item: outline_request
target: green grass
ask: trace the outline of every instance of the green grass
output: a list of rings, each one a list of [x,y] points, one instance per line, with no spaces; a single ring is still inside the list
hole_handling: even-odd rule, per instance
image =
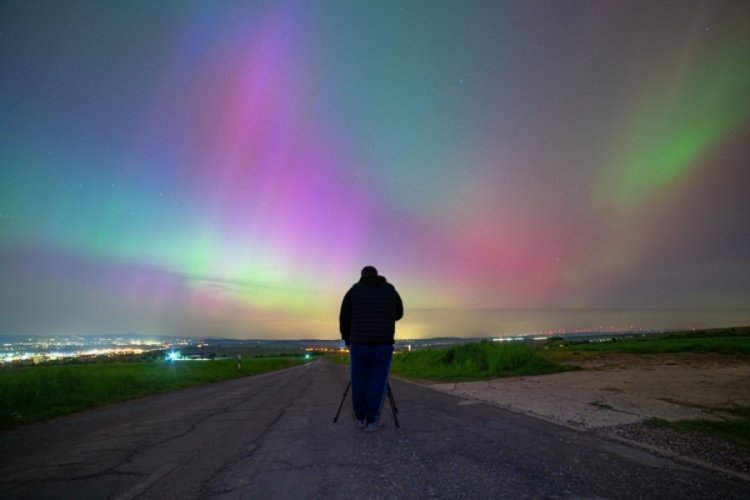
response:
[[[453,381],[477,380],[500,377],[543,374],[563,371],[571,369],[544,358],[527,345],[516,343],[499,343],[485,341],[456,346],[449,349],[416,351],[394,355],[392,365],[392,373],[410,378]]]
[[[293,366],[305,361],[301,357],[243,359],[239,371],[235,359],[207,361],[164,361],[133,363],[113,363],[12,367],[0,370],[0,428],[14,426],[130,399],[196,385],[250,375]]]
[[[349,365],[349,357],[348,353],[338,354],[326,356],[325,361],[340,365]]]
[[[597,400],[590,403],[593,406],[599,409],[613,410],[614,412],[615,408],[610,405],[602,401]]]
[[[545,350],[545,356],[549,359],[560,361],[569,360],[579,355],[587,356],[612,353],[643,354],[698,353],[707,354],[719,354],[745,356],[750,355],[750,337],[747,333],[736,335],[716,335],[702,333],[698,334],[677,334],[645,337],[604,342],[576,343],[552,342]]]
[[[592,356],[597,356],[615,353],[644,354],[684,353],[710,353],[737,356],[750,356],[750,328],[731,328],[706,331],[675,333],[658,335],[654,334],[644,337],[605,342],[591,342],[569,343],[559,339],[541,348],[519,343],[498,343],[486,341],[461,345],[448,349],[432,349],[396,354],[393,359],[392,373],[409,378],[454,381],[478,380],[499,377],[545,374],[575,369],[560,363]],[[341,364],[348,364],[348,356],[330,356],[329,361]]]
[[[730,420],[718,421],[701,419],[695,420],[687,420],[672,422],[657,418],[648,419],[643,422],[646,426],[661,428],[670,428],[682,432],[708,435],[720,438],[725,439],[741,446],[750,447],[750,407],[746,406],[726,410],[731,413],[736,417]]]

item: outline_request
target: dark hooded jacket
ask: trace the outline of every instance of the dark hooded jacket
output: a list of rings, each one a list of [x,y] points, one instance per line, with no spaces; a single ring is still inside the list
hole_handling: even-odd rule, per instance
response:
[[[394,344],[395,322],[403,317],[403,303],[395,287],[386,281],[385,277],[378,275],[363,277],[347,291],[342,302],[339,320],[341,336],[347,345],[353,344],[362,345],[389,345]]]

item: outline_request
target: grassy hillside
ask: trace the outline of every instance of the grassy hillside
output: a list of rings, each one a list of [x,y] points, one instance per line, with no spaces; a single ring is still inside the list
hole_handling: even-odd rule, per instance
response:
[[[281,357],[277,358],[255,358],[243,359],[239,371],[235,359],[207,361],[166,361],[131,363],[101,363],[89,364],[7,367],[0,370],[0,428],[31,422],[125,400],[191,386],[245,376],[293,366],[305,362],[303,357]]]

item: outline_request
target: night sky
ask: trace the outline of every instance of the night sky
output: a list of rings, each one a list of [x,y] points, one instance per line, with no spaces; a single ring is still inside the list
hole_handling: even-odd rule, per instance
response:
[[[5,1],[0,6],[0,334],[62,334],[127,333],[264,338],[337,338],[339,302],[364,265],[375,265],[400,291],[407,309],[396,338],[498,335],[556,330],[708,327],[750,325],[750,1],[665,1],[253,1]]]

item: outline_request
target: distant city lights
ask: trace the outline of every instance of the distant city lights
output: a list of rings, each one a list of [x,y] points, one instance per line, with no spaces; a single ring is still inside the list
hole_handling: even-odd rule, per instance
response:
[[[63,336],[59,337],[24,337],[18,342],[3,342],[0,346],[0,364],[19,363],[31,363],[36,364],[46,362],[88,357],[140,355],[152,351],[164,349],[168,347],[163,341],[144,339],[135,340],[116,337],[106,337],[92,336],[86,337]]]

